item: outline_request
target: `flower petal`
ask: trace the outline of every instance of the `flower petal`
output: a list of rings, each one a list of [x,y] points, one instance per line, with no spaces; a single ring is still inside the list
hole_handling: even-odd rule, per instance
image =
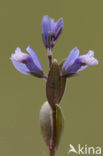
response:
[[[47,49],[52,49],[55,45],[58,38],[62,31],[64,25],[62,17],[61,20],[60,18],[57,22],[53,21],[55,20],[47,16],[43,16],[42,23],[42,36],[44,44]]]
[[[25,64],[19,62],[13,61],[12,62],[13,64],[16,69],[20,72],[25,75],[30,75],[30,71]]]
[[[89,66],[85,65],[83,66],[81,66],[78,70],[77,72],[79,72],[87,68]]]
[[[82,65],[80,61],[77,59],[76,59],[74,63],[68,68],[67,69],[65,73],[66,75],[71,73],[75,73],[80,69]]]
[[[93,50],[89,50],[88,53],[89,56],[94,57],[94,51]]]
[[[33,49],[29,46],[26,48],[26,50],[31,56],[36,66],[43,72],[43,70],[37,55],[36,54]]]
[[[22,49],[18,48],[14,51],[16,52],[10,56],[12,57],[10,58],[14,65],[16,69],[25,74],[29,74],[28,73],[32,75],[37,75],[35,76],[42,77],[43,76],[43,72],[33,61],[32,57],[28,55],[25,53],[21,52],[21,50]]]
[[[42,23],[42,35],[45,47],[48,48],[50,48],[51,44],[50,42],[51,38],[51,36],[52,36],[54,31],[55,25],[54,19],[52,19],[47,16],[43,16]]]
[[[66,69],[72,64],[73,64],[75,60],[76,60],[79,55],[79,49],[76,47],[71,50],[73,51],[71,51],[63,65],[62,69],[62,73],[65,73]]]
[[[78,58],[82,64],[89,65],[87,66],[96,65],[98,64],[98,60],[94,58],[94,52],[93,51],[89,51],[86,55],[83,55],[79,57]]]
[[[11,55],[11,58],[9,59],[16,61],[17,62],[21,62],[22,64],[25,60],[29,59],[30,56],[25,53],[21,52],[21,49],[20,48],[16,48],[15,53]]]
[[[42,32],[44,35],[48,35],[49,32],[53,31],[55,24],[54,20],[50,18],[46,15],[47,16],[43,16],[42,23]]]
[[[64,23],[63,18],[60,18],[57,22],[55,28],[55,36],[56,40],[57,40],[63,29],[64,25]]]
[[[94,58],[94,53],[91,49],[87,54],[80,56],[75,59],[75,56],[74,58],[74,62],[71,64],[69,63],[72,62],[72,57],[73,57],[72,53],[70,59],[71,57],[70,61],[71,60],[70,62],[69,59],[68,60],[64,65],[64,67],[62,69],[62,75],[65,76],[71,75],[72,73],[76,73],[83,70],[89,66],[96,65],[98,64],[98,60]]]

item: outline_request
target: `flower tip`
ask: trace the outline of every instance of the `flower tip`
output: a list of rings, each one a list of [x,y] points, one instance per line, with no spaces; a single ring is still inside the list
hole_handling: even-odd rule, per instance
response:
[[[12,61],[16,60],[15,59],[15,53],[10,55],[12,56],[8,58]]]
[[[62,26],[64,26],[64,21],[62,17],[58,20],[60,20]]]
[[[72,51],[73,54],[79,56],[80,51],[79,50],[77,46],[73,48]]]
[[[98,65],[99,63],[99,62],[96,58],[95,60],[95,65]]]
[[[93,57],[94,55],[94,51],[93,50],[89,50],[88,53],[89,55]]]
[[[75,45],[74,50],[79,50],[77,46],[76,47]]]
[[[48,22],[46,21],[50,18],[48,17],[50,16],[46,15],[44,17],[43,15],[42,21],[43,23]]]
[[[48,15],[44,15],[43,18],[48,18],[49,16]]]
[[[29,51],[31,48],[31,46],[27,46],[26,51]]]
[[[91,60],[91,65],[98,65],[99,61],[95,58],[94,57],[94,51],[93,50],[89,50],[88,53],[88,54],[92,61]]]
[[[12,54],[10,58],[9,56],[9,60],[13,61],[12,60]]]
[[[21,48],[18,47],[15,49],[15,53],[21,52]]]

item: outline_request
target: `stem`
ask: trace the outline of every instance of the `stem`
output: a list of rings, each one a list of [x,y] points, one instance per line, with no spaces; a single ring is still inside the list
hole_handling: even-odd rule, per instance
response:
[[[55,156],[55,151],[50,150],[50,156]]]
[[[49,65],[50,69],[52,65],[52,55],[48,55]]]
[[[49,78],[45,75],[43,75],[44,80],[47,82],[47,78]]]
[[[52,110],[52,122],[53,126],[52,131],[51,144],[50,152],[50,156],[55,156],[55,148],[56,134],[56,108]]]
[[[52,49],[47,49],[48,58],[49,62],[49,66],[51,69],[52,63]]]

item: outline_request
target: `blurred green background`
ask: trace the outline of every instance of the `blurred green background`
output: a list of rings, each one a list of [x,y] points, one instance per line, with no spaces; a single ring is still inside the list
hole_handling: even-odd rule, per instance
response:
[[[42,139],[39,127],[39,113],[41,106],[46,99],[45,92],[45,83],[42,79],[38,79],[31,76],[27,76],[23,75],[16,70],[9,59],[11,53],[14,53],[15,48],[20,46],[23,52],[27,46],[31,45],[37,54],[46,73],[48,72],[48,63],[46,51],[42,42],[41,33],[41,22],[43,15],[48,15],[56,20],[62,16],[64,20],[64,30],[57,43],[54,49],[54,55],[59,61],[67,56],[71,49],[77,46],[80,50],[81,54],[85,54],[89,49],[93,49],[95,52],[95,56],[99,61],[99,66],[91,67],[80,73],[80,75],[74,78],[68,80],[65,94],[61,103],[63,109],[65,120],[65,126],[64,131],[58,151],[56,156],[67,156],[70,143],[77,147],[77,144],[85,145],[86,144],[94,146],[103,146],[103,75],[103,1],[99,0],[63,0],[51,0],[53,1],[45,0],[12,0],[6,1],[0,0],[0,64],[0,156],[32,156],[36,155],[41,156],[48,156],[48,151]]]

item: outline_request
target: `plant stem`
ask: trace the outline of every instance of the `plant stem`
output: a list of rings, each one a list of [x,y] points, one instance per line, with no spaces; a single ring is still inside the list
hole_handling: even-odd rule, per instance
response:
[[[55,156],[55,149],[56,135],[56,106],[55,109],[52,110],[52,122],[53,126],[52,131],[51,144],[50,152],[50,156]]]
[[[45,75],[43,75],[44,80],[47,82],[47,78],[49,78]]]
[[[49,62],[49,66],[51,69],[52,63],[52,49],[47,49],[47,53]]]
[[[52,55],[48,55],[49,65],[50,69],[52,65]]]
[[[55,156],[55,151],[51,150],[50,151],[50,156]]]

